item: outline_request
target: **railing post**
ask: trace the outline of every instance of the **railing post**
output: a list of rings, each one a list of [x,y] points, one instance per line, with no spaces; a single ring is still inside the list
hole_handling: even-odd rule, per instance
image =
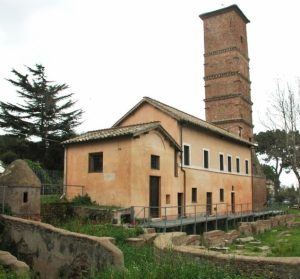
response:
[[[134,212],[134,206],[131,206],[130,209],[130,217],[131,221],[130,219],[132,225],[135,225],[135,218],[134,214],[135,210]]]
[[[196,205],[194,205],[194,232],[192,233],[196,234]]]
[[[167,219],[167,214],[166,216],[167,211],[167,207],[165,207],[165,216],[164,229],[164,233],[166,233]]]
[[[243,204],[241,204],[241,222],[243,222]]]
[[[227,232],[228,230],[228,205],[226,202],[226,215],[227,213],[226,221],[226,225],[225,226],[227,227],[225,228]]]
[[[205,228],[205,232],[207,232],[207,226],[208,216],[206,211],[206,217]]]
[[[182,233],[182,220],[183,222],[182,217],[183,216],[182,212],[183,214],[182,209],[183,209],[181,205],[181,209],[180,220],[180,230]]]
[[[150,217],[151,219],[150,210],[150,205],[148,208],[148,227],[150,224]]]
[[[219,221],[217,221],[218,219],[217,220],[218,214],[218,208],[217,210],[218,204],[216,204],[216,215],[215,226],[215,230],[217,230],[218,226],[217,222]]]

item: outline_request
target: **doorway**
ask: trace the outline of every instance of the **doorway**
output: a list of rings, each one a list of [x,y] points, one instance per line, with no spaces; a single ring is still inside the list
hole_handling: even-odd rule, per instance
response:
[[[160,177],[156,176],[150,176],[149,191],[149,203],[150,217],[154,218],[158,218],[160,216],[160,212],[159,208],[160,204]]]
[[[177,197],[178,211],[178,215],[180,218],[183,214],[183,193],[178,193]]]
[[[207,192],[206,199],[206,211],[207,215],[211,215],[212,213],[212,192]]]

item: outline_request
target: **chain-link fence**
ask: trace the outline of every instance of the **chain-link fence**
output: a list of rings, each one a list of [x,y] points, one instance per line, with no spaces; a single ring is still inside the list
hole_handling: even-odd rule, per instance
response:
[[[33,171],[37,176],[40,180],[42,184],[51,185],[62,185],[63,183],[63,173],[62,171],[54,170],[45,170],[41,168],[36,168],[38,167],[31,166],[31,167]]]

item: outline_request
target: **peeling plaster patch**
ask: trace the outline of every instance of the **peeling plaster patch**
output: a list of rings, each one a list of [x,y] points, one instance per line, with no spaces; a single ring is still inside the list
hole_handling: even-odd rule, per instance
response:
[[[115,173],[105,173],[104,176],[104,180],[107,181],[114,181],[116,177]]]

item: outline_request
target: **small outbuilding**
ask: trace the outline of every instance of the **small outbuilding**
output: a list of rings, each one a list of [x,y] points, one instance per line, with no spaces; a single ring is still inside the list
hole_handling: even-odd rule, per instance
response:
[[[4,205],[8,206],[10,211],[11,211],[12,215],[24,218],[36,219],[40,219],[40,201],[41,183],[39,179],[28,165],[25,160],[18,159],[11,163],[6,169],[0,176],[0,194],[1,214],[3,211]]]

